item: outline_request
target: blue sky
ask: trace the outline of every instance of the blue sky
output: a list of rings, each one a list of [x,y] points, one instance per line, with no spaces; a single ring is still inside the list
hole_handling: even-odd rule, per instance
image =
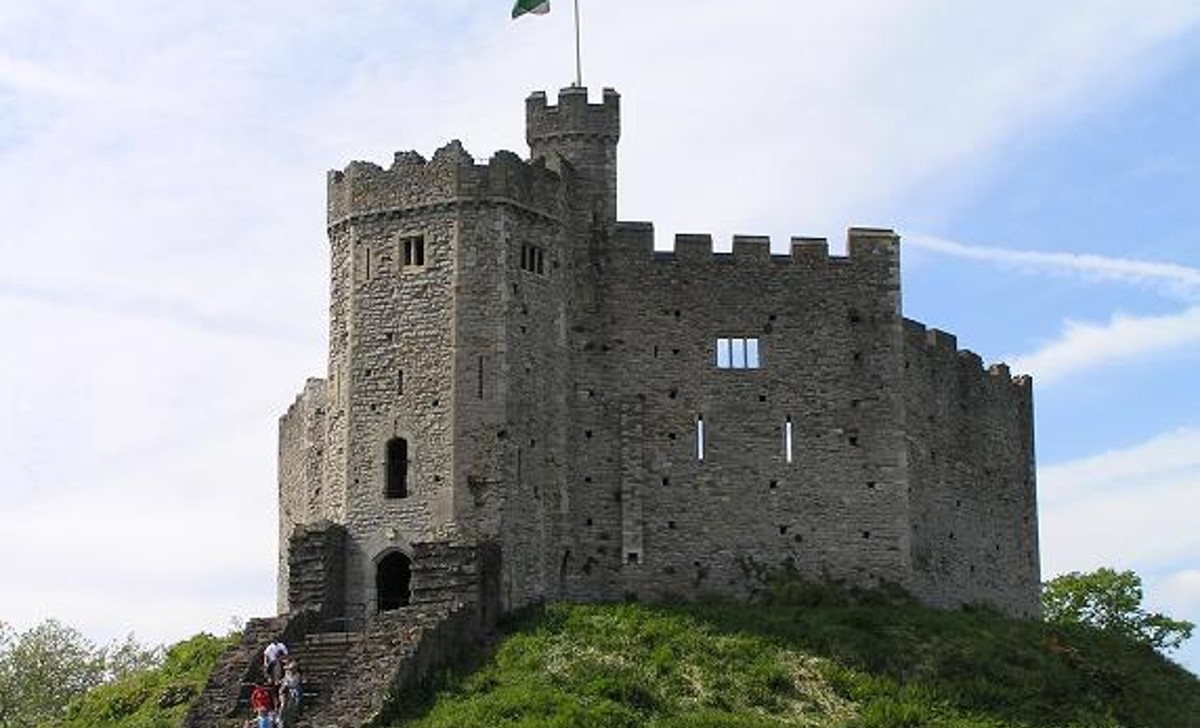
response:
[[[0,319],[6,329],[0,367],[0,554],[0,619],[21,628],[55,615],[102,641],[133,631],[146,640],[170,640],[274,610],[276,421],[308,376],[323,373],[327,313],[324,173],[355,158],[385,162],[401,148],[428,154],[455,137],[480,159],[503,147],[523,153],[523,97],[569,84],[573,74],[569,5],[558,2],[550,15],[510,22],[506,2],[366,0],[245,0],[234,5],[184,0],[9,0],[0,7],[0,185],[7,234],[0,238]],[[1150,606],[1200,623],[1200,389],[1193,381],[1200,359],[1200,163],[1200,7],[1193,0],[1093,1],[1048,8],[1045,3],[857,2],[825,4],[762,0],[747,10],[708,0],[584,1],[585,83],[622,92],[620,217],[655,222],[660,247],[677,232],[712,232],[723,248],[733,233],[826,236],[837,246],[852,223],[895,227],[903,233],[905,314],[957,334],[961,346],[1034,374],[1044,575],[1109,564],[1143,574]],[[1200,639],[1175,658],[1200,671]]]

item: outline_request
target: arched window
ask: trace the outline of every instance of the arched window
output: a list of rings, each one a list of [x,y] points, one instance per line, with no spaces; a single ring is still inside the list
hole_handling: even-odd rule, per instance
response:
[[[386,446],[386,473],[385,496],[389,498],[403,498],[408,496],[407,478],[408,474],[408,445],[406,439],[397,437],[389,440]]]
[[[383,612],[397,609],[410,604],[411,560],[403,553],[397,551],[388,554],[378,562],[376,574],[376,585],[377,611]]]

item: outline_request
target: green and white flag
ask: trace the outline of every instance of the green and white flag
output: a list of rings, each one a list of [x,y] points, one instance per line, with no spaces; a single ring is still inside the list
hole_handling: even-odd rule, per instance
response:
[[[527,13],[540,14],[548,13],[550,9],[550,4],[549,0],[516,0],[512,12],[512,18],[515,19]]]

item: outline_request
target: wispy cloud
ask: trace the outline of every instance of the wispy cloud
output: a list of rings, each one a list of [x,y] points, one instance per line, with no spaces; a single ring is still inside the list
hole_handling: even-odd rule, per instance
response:
[[[1083,371],[1139,360],[1196,344],[1200,339],[1200,306],[1193,306],[1178,314],[1139,317],[1117,313],[1106,323],[1091,323],[1068,321],[1059,337],[1029,353],[1008,358],[1014,371],[1032,374],[1039,384],[1051,384]]]
[[[1200,299],[1200,269],[1171,263],[1105,256],[1082,253],[1031,251],[972,245],[920,233],[907,233],[904,238],[905,244],[926,251],[967,259],[1001,264],[1031,272],[1046,272],[1078,274],[1089,279],[1151,285],[1165,293],[1189,299]]]
[[[133,319],[160,320],[183,327],[193,328],[217,334],[296,343],[311,342],[315,326],[293,327],[278,323],[255,319],[227,311],[206,311],[191,302],[136,296],[110,291],[63,288],[24,283],[0,277],[0,297],[17,299],[83,311]]]
[[[1040,385],[1051,384],[1079,372],[1142,359],[1200,342],[1200,305],[1193,305],[1178,313],[1153,316],[1139,316],[1117,312],[1106,322],[1065,321],[1061,334],[1032,351],[1007,357],[1014,371],[1032,374]],[[924,251],[1010,267],[1036,274],[1044,273],[1074,275],[1092,280],[1149,286],[1161,293],[1191,301],[1200,300],[1200,269],[1172,263],[1080,253],[1036,251],[973,245],[920,233],[907,233],[905,237],[906,244]]]

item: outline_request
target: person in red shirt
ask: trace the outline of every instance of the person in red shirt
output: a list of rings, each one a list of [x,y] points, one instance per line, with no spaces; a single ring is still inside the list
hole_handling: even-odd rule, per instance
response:
[[[274,701],[272,693],[266,686],[255,684],[250,695],[250,707],[252,712],[257,713],[261,711],[270,713],[274,708]]]

